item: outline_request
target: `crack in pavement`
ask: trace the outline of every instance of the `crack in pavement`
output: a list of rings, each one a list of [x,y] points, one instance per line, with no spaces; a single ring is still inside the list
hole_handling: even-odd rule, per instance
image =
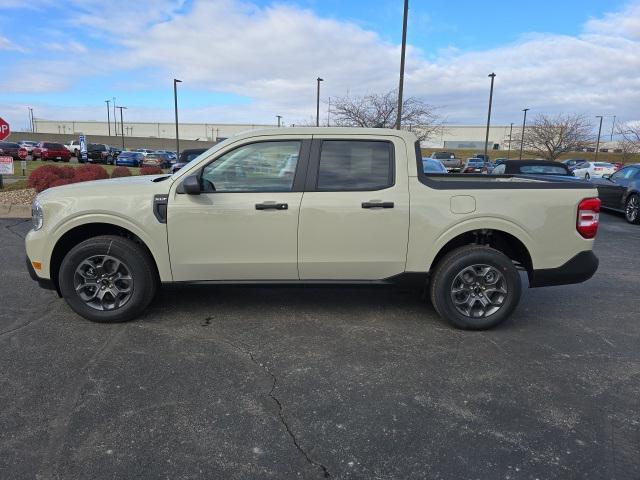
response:
[[[281,402],[274,393],[277,385],[277,378],[266,365],[257,361],[253,354],[246,344],[243,344],[244,349],[229,340],[221,338],[220,340],[249,357],[252,362],[272,378],[272,385],[268,395],[278,407],[278,415],[281,422],[296,448],[303,456],[308,463],[322,470],[323,478],[333,478],[325,465],[311,458],[304,448],[301,446],[286,419],[284,413],[284,408]]]
[[[22,239],[26,238],[24,237],[26,236],[21,235],[13,230],[12,227],[18,226],[19,225],[30,221],[30,219],[21,219],[17,222],[9,225],[5,225],[5,228],[12,233]]]
[[[88,377],[91,382],[91,369],[107,354],[111,351],[117,342],[124,334],[127,329],[121,327],[114,330],[105,341],[91,356],[88,360],[79,370],[78,374],[72,378],[72,384],[67,390],[71,392],[63,398],[56,414],[50,424],[51,433],[41,468],[42,477],[47,479],[60,478],[58,471],[58,463],[66,442],[65,437],[72,419],[73,415],[84,395],[84,388]]]
[[[45,318],[51,314],[51,309],[54,304],[57,303],[58,299],[54,297],[47,305],[44,313],[22,324],[8,330],[4,331],[0,331],[0,337],[3,337],[21,330],[29,326],[37,323]]]

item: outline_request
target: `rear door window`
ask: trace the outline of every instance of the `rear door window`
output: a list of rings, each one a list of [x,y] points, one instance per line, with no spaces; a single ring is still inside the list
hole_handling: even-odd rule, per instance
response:
[[[378,190],[390,187],[394,184],[393,153],[393,147],[390,142],[382,141],[360,141],[322,140],[317,182],[317,191],[359,191]]]

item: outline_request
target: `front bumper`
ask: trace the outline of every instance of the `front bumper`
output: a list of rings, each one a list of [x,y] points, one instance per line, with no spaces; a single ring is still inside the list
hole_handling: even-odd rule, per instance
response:
[[[581,283],[591,278],[597,270],[599,263],[597,256],[590,250],[579,253],[572,258],[563,265],[556,268],[534,270],[530,276],[530,287],[538,287],[559,285]]]
[[[40,287],[49,290],[57,290],[52,280],[40,278],[36,273],[28,256],[25,256],[26,263],[27,265],[27,269],[32,280],[36,281]]]

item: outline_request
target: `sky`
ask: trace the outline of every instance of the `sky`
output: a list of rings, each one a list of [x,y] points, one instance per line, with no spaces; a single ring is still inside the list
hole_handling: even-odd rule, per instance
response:
[[[285,124],[309,122],[315,117],[316,77],[324,78],[321,92],[323,119],[330,98],[380,93],[397,88],[402,30],[402,0],[132,0],[3,0],[0,4],[0,114],[16,131],[28,128],[28,106],[33,107],[36,118],[64,120],[106,120],[106,100],[115,97],[118,104],[128,106],[125,115],[129,121],[173,121],[173,78],[179,78],[180,120],[186,122],[275,123],[275,115],[282,115]],[[530,108],[529,115],[579,113],[595,119],[595,115],[616,116],[619,121],[640,121],[640,0],[538,0],[531,2],[459,0],[453,1],[410,0],[405,95],[419,98],[434,106],[445,124],[485,124],[491,71],[496,73],[492,118],[494,124],[520,123],[524,107]]]

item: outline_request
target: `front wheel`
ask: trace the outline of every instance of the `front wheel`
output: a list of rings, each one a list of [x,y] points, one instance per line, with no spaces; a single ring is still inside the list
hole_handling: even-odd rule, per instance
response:
[[[492,248],[483,246],[466,246],[454,250],[446,255],[437,265],[430,281],[430,295],[432,303],[438,314],[458,328],[474,330],[484,330],[495,326],[506,320],[517,306],[521,293],[521,283],[519,274],[512,261],[504,254]]]
[[[629,223],[634,224],[640,224],[640,196],[637,194],[631,194],[627,200],[625,206],[625,218]]]
[[[138,244],[126,238],[115,236],[98,236],[82,242],[69,251],[62,262],[59,274],[59,284],[62,295],[73,310],[86,319],[97,322],[112,323],[130,320],[140,315],[151,301],[157,288],[157,276],[153,262],[146,251]]]

